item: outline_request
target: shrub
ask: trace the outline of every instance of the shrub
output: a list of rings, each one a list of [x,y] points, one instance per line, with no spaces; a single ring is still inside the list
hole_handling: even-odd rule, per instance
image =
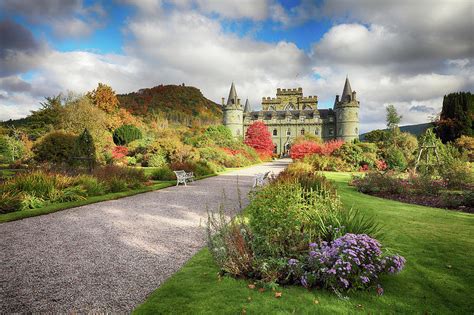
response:
[[[135,140],[141,139],[142,138],[142,134],[140,130],[136,127],[132,125],[124,125],[114,130],[113,136],[113,140],[116,145],[121,146],[127,145],[129,143]]]
[[[31,195],[27,193],[23,193],[21,199],[21,204],[20,209],[23,210],[28,210],[33,209],[40,208],[44,206],[46,202],[43,198],[37,197],[35,195]]]
[[[52,131],[40,139],[38,141],[33,147],[33,151],[35,155],[35,160],[40,162],[63,163],[71,161],[70,159],[75,156],[76,145],[76,141],[77,137],[73,134],[62,131]]]
[[[206,161],[199,161],[197,164],[196,162],[194,174],[196,176],[204,176],[208,175],[215,174],[215,172],[212,167],[213,166],[209,165]]]
[[[162,167],[166,165],[167,163],[165,155],[163,152],[159,152],[157,153],[151,154],[148,158],[148,167]]]
[[[109,189],[109,191],[113,193],[120,192],[128,190],[128,188],[127,181],[124,179],[116,177],[112,177],[114,178],[110,178],[107,182]]]
[[[15,138],[6,135],[2,136],[0,134],[0,163],[12,163],[18,160],[23,158],[26,151],[24,144],[19,140]]]
[[[3,191],[7,191],[19,193],[24,193],[41,198],[46,198],[57,186],[57,176],[47,173],[43,171],[35,171],[31,173],[21,173],[5,182],[2,189]]]
[[[77,177],[76,177],[74,181],[75,181],[75,185],[78,185],[82,187],[85,191],[88,196],[96,196],[105,194],[106,188],[104,184],[100,182],[99,181],[98,179],[92,176],[88,175],[81,175]]]
[[[453,159],[445,161],[438,170],[440,175],[444,181],[446,181],[448,188],[453,189],[461,189],[468,185],[472,184],[474,181],[474,177],[470,164],[454,157]]]
[[[402,256],[397,255],[389,256],[384,256],[382,252],[381,245],[378,241],[364,234],[355,234],[349,233],[331,242],[310,243],[308,254],[303,257],[301,262],[296,259],[292,259],[288,260],[288,265],[294,282],[308,288],[316,286],[320,286],[330,288],[335,291],[353,289],[363,289],[378,283],[379,276],[384,273],[395,273],[399,272],[404,268],[405,260]]]
[[[385,160],[388,166],[388,168],[401,171],[405,170],[407,166],[407,161],[405,157],[405,156],[401,150],[395,147],[390,147],[387,151],[385,156]]]
[[[172,170],[171,170],[169,166],[166,165],[154,171],[153,172],[151,177],[155,180],[172,180],[176,179],[176,177]]]
[[[351,183],[356,187],[359,192],[368,193],[391,193],[398,194],[403,192],[410,188],[410,183],[406,180],[400,180],[392,175],[394,174],[389,172],[385,173],[381,173],[376,171],[371,171],[362,176],[354,176]]]
[[[309,155],[314,155],[312,154],[321,153],[322,149],[320,145],[315,142],[309,141],[302,141],[298,143],[293,145],[292,146],[290,150],[290,155],[292,159],[301,159]]]
[[[344,141],[342,140],[336,139],[338,140],[330,140],[324,143],[324,144],[321,150],[321,154],[326,155],[332,155],[333,152],[341,147],[344,143]]]
[[[112,165],[105,166],[94,169],[93,176],[99,179],[99,181],[103,182],[110,187],[110,181],[117,179],[123,180],[129,188],[136,188],[140,187],[143,183],[147,181],[147,177],[142,169],[123,167]]]
[[[0,192],[0,214],[2,214],[16,211],[21,210],[21,195],[15,192],[3,191],[5,192]]]

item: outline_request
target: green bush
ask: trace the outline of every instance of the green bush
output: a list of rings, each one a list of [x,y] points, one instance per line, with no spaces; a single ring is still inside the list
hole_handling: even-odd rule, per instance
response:
[[[162,167],[166,165],[167,163],[166,157],[164,153],[163,152],[160,152],[153,154],[148,157],[148,167]]]
[[[200,161],[196,164],[194,172],[195,177],[196,176],[204,176],[208,175],[215,174],[215,171],[212,166],[208,162],[204,161]]]
[[[21,205],[20,209],[22,210],[26,210],[35,209],[43,207],[46,203],[44,199],[36,196],[35,195],[31,195],[27,193],[23,193],[21,199]]]
[[[408,190],[401,185],[400,181],[394,174],[389,172],[383,173],[377,171],[373,171],[365,174],[361,176],[354,176],[352,181],[352,185],[356,187],[358,191],[365,193],[391,193],[398,194],[402,192]]]
[[[122,167],[114,165],[106,165],[108,166],[99,167],[94,170],[92,175],[100,181],[104,183],[110,187],[110,181],[117,179],[122,180],[129,185],[126,185],[130,188],[137,188],[147,181],[147,177],[142,169],[126,167]]]
[[[174,173],[170,168],[170,167],[166,165],[154,171],[153,172],[151,177],[155,180],[172,180],[176,179],[176,177]]]
[[[12,163],[18,160],[23,158],[26,150],[24,144],[20,141],[12,137],[6,135],[2,136],[0,134],[0,163]]]
[[[389,169],[397,170],[402,171],[406,169],[407,167],[407,161],[403,152],[399,149],[395,147],[390,147],[387,151],[385,157],[385,161],[387,164]]]
[[[71,162],[71,157],[75,157],[76,147],[76,141],[77,137],[73,134],[62,131],[52,131],[40,139],[33,147],[33,151],[35,155],[34,159],[40,162],[62,163]]]
[[[21,173],[5,182],[2,187],[2,191],[6,191],[14,193],[24,193],[41,198],[47,198],[51,192],[57,188],[57,186],[62,182],[58,180],[58,176],[41,171],[37,171],[30,173]]]
[[[114,130],[113,136],[113,140],[116,145],[120,146],[124,146],[134,141],[142,138],[142,134],[140,130],[136,126],[130,125],[124,125]]]
[[[81,175],[76,178],[75,179],[75,185],[81,186],[85,191],[88,196],[96,196],[105,194],[106,188],[104,184],[100,182],[99,181],[98,179],[92,176],[88,175]]]
[[[126,180],[121,178],[115,177],[111,178],[107,181],[108,188],[109,186],[109,191],[113,193],[120,192],[128,190],[128,185]]]

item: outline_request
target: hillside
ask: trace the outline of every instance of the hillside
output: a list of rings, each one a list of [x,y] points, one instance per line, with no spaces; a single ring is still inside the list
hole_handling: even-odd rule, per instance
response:
[[[141,89],[137,92],[133,92],[128,94],[117,95],[121,107],[125,108],[135,115],[145,116],[154,113],[160,113],[172,122],[187,123],[197,120],[203,123],[213,123],[220,122],[222,115],[222,111],[221,106],[204,97],[200,90],[194,87],[171,85],[160,85],[152,88]]]
[[[409,125],[404,126],[400,126],[400,130],[403,132],[407,132],[413,134],[414,136],[418,136],[424,133],[428,128],[433,127],[433,123],[425,123],[421,124]],[[366,133],[359,135],[359,140],[364,141]],[[382,130],[386,131],[389,129],[384,129]]]

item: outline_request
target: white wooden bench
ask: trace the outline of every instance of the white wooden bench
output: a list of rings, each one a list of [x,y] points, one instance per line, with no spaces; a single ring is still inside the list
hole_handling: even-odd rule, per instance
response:
[[[269,171],[265,173],[260,173],[255,175],[254,180],[255,180],[254,183],[253,187],[262,186],[264,185],[265,180],[269,177],[272,172],[270,171]]]
[[[194,177],[193,172],[186,172],[183,170],[174,171],[175,175],[176,173],[177,182],[176,186],[177,186],[181,183],[182,183],[186,186],[187,186],[187,182],[192,182],[194,181]]]

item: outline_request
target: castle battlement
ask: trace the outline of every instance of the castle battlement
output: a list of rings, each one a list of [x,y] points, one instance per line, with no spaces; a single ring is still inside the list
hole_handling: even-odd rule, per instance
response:
[[[313,103],[318,101],[318,96],[308,96],[306,97],[301,97],[299,101],[303,103],[309,103],[309,102]]]
[[[280,103],[281,100],[277,98],[267,97],[262,97],[262,103]]]
[[[302,96],[303,94],[302,88],[300,86],[299,88],[287,89],[285,89],[277,88],[277,97],[283,95],[295,95]]]

